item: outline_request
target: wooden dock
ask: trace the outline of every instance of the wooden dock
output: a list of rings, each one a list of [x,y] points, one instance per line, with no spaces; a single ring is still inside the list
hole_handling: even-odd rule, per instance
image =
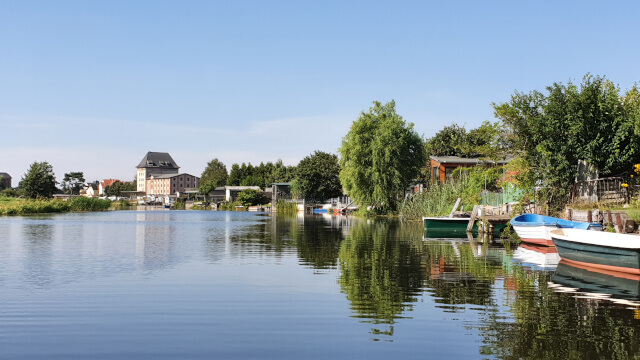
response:
[[[479,205],[475,205],[473,210],[467,227],[467,231],[470,232],[476,222],[478,223],[477,225],[478,231],[482,236],[483,238],[487,237],[491,240],[493,237],[495,225],[500,225],[508,223],[512,217],[512,212],[510,208],[506,207],[495,207]]]

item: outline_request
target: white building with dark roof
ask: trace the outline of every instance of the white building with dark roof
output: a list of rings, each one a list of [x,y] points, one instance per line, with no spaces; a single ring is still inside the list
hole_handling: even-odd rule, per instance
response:
[[[137,192],[144,192],[148,194],[147,187],[148,181],[152,175],[156,176],[165,175],[177,175],[179,172],[179,167],[172,158],[169,153],[163,152],[148,152],[143,158],[138,165],[136,178],[137,182]]]

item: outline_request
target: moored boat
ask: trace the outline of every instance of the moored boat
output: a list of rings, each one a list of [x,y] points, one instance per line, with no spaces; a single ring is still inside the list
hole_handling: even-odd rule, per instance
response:
[[[549,231],[561,228],[570,228],[599,231],[602,231],[602,225],[597,223],[579,222],[566,220],[548,216],[533,214],[522,214],[511,219],[510,223],[522,241],[538,245],[553,246],[553,243],[548,233]]]
[[[592,268],[597,270],[618,273],[640,274],[640,236],[634,235],[605,232],[597,232],[580,229],[558,229],[548,232],[555,245],[562,260],[573,266]]]
[[[467,237],[467,227],[471,217],[423,217],[423,222],[425,229],[425,237],[430,238],[450,238]],[[498,224],[494,227],[493,236],[499,238],[503,229],[505,228],[506,224]],[[475,223],[471,231],[474,237],[478,235],[478,227]]]

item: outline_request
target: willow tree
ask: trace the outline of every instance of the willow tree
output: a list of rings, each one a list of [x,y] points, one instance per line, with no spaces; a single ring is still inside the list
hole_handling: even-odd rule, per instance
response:
[[[363,111],[358,119],[354,121],[348,134],[344,137],[339,152],[341,156],[340,165],[340,180],[347,193],[359,206],[373,206],[379,209],[394,211],[402,197],[403,191],[418,177],[420,170],[426,163],[426,154],[424,146],[424,142],[414,129],[412,123],[407,123],[395,111],[395,101],[383,105],[379,102],[373,102],[374,106],[367,112]]]

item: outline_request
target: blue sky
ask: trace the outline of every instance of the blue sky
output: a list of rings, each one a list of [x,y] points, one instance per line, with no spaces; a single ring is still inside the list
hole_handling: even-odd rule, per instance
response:
[[[640,3],[629,1],[393,1],[0,1],[0,171],[12,174],[15,186],[33,161],[49,161],[60,179],[66,171],[84,171],[87,181],[109,178],[133,179],[136,165],[147,151],[169,151],[184,172],[199,176],[210,159],[218,158],[230,168],[232,163],[282,161],[291,166],[317,149],[335,153],[352,122],[375,101],[396,101],[397,112],[427,138],[453,122],[471,129],[494,117],[490,103],[507,101],[514,91],[542,90],[554,82],[579,82],[586,73],[605,76],[627,91],[640,77],[637,18],[640,13]]]

